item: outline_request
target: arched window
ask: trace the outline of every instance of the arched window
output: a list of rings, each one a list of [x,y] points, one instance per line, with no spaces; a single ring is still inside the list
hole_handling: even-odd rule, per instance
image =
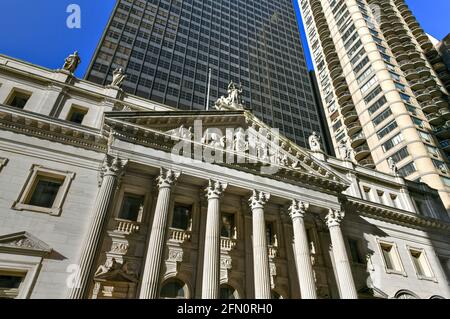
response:
[[[239,297],[237,291],[232,287],[228,285],[222,285],[220,288],[220,299],[238,299]]]
[[[170,280],[163,284],[160,295],[161,299],[186,299],[185,286],[185,285],[182,281],[178,280]]]

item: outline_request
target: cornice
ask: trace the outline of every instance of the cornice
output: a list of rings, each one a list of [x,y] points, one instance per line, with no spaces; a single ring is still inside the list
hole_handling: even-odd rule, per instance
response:
[[[346,203],[344,204],[347,212],[356,212],[360,215],[392,223],[393,222],[407,227],[428,229],[431,228],[442,231],[446,233],[450,233],[450,223],[432,218],[422,216],[409,212],[391,207],[389,207],[372,203],[366,202],[361,199],[351,197],[347,197]]]
[[[57,119],[47,117],[39,114],[17,109],[0,104],[0,129],[48,140],[53,142],[57,142],[98,152],[106,152],[107,148],[107,139],[102,136],[100,130],[79,126]]]

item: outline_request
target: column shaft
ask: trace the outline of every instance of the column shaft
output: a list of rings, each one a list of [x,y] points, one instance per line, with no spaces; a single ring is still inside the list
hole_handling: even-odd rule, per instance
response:
[[[213,198],[208,200],[208,205],[205,240],[204,253],[203,275],[202,288],[202,299],[218,299],[219,297],[220,258],[220,207],[219,198]]]
[[[255,299],[271,299],[270,273],[268,257],[268,250],[266,240],[266,228],[263,208],[254,208],[252,212],[253,216],[252,224],[253,226],[253,254],[255,294]]]
[[[165,241],[165,234],[169,210],[170,200],[170,195],[171,191],[170,187],[164,187],[160,189],[158,197],[152,226],[149,240],[147,253],[145,263],[145,267],[142,280],[140,295],[140,299],[156,299],[158,295],[159,280],[161,264],[163,256],[163,252]]]
[[[126,161],[122,161],[117,158],[114,159],[107,155],[102,172],[104,173],[94,206],[92,220],[82,250],[79,262],[79,270],[77,278],[78,280],[77,285],[69,290],[67,299],[81,299],[86,297],[89,284],[90,275],[93,269],[97,250],[101,239],[103,229],[108,215],[109,207],[116,189],[119,176],[120,176],[124,166],[126,165]]]
[[[315,282],[314,274],[312,266],[309,246],[307,237],[306,230],[304,223],[304,219],[300,217],[293,218],[294,242],[296,263],[297,265],[298,276],[302,299],[317,299],[316,287]]]

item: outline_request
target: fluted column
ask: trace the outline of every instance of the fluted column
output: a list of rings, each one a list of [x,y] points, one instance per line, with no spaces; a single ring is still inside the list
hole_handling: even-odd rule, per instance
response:
[[[293,200],[289,210],[293,225],[294,237],[294,242],[295,256],[299,283],[302,299],[317,299],[315,280],[311,261],[310,252],[306,230],[304,222],[304,216],[309,206],[309,204],[294,200]]]
[[[220,199],[228,184],[210,180],[209,185],[206,190],[207,191],[208,205],[206,225],[204,253],[203,273],[202,288],[202,299],[219,299],[220,269]]]
[[[89,284],[89,280],[91,272],[94,266],[96,252],[100,242],[104,225],[106,221],[110,205],[120,178],[128,161],[107,155],[103,164],[100,176],[101,181],[94,206],[92,219],[87,236],[84,242],[79,262],[78,264],[79,268],[77,279],[77,283],[74,287],[69,289],[68,296],[69,299],[80,299],[86,297]]]
[[[341,299],[358,299],[358,297],[356,289],[351,270],[351,268],[346,249],[341,229],[340,224],[345,215],[343,211],[330,209],[329,213],[326,216],[325,220],[330,232],[332,247],[336,270],[338,283],[340,290]]]
[[[268,257],[268,250],[266,240],[266,228],[264,216],[264,207],[270,198],[270,194],[253,190],[253,194],[250,200],[250,206],[252,213],[253,241],[253,257],[254,275],[255,299],[271,299],[270,271]]]
[[[156,299],[158,296],[158,290],[161,264],[163,259],[163,253],[165,242],[165,237],[168,219],[170,203],[170,199],[172,187],[180,175],[180,172],[176,172],[172,170],[167,170],[161,167],[161,172],[157,179],[159,190],[159,192],[149,239],[142,279],[140,294],[140,299]]]

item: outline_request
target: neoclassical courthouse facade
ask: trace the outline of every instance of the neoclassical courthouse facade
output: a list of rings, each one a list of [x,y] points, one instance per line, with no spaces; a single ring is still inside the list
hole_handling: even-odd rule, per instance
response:
[[[269,128],[248,110],[228,109],[201,111],[181,111],[124,93],[118,86],[101,86],[76,78],[67,70],[51,70],[0,55],[0,297],[5,298],[286,298],[450,298],[450,218],[436,191],[423,184],[408,182],[398,176],[381,173],[322,153],[315,137],[311,141],[313,151],[301,148]]]

